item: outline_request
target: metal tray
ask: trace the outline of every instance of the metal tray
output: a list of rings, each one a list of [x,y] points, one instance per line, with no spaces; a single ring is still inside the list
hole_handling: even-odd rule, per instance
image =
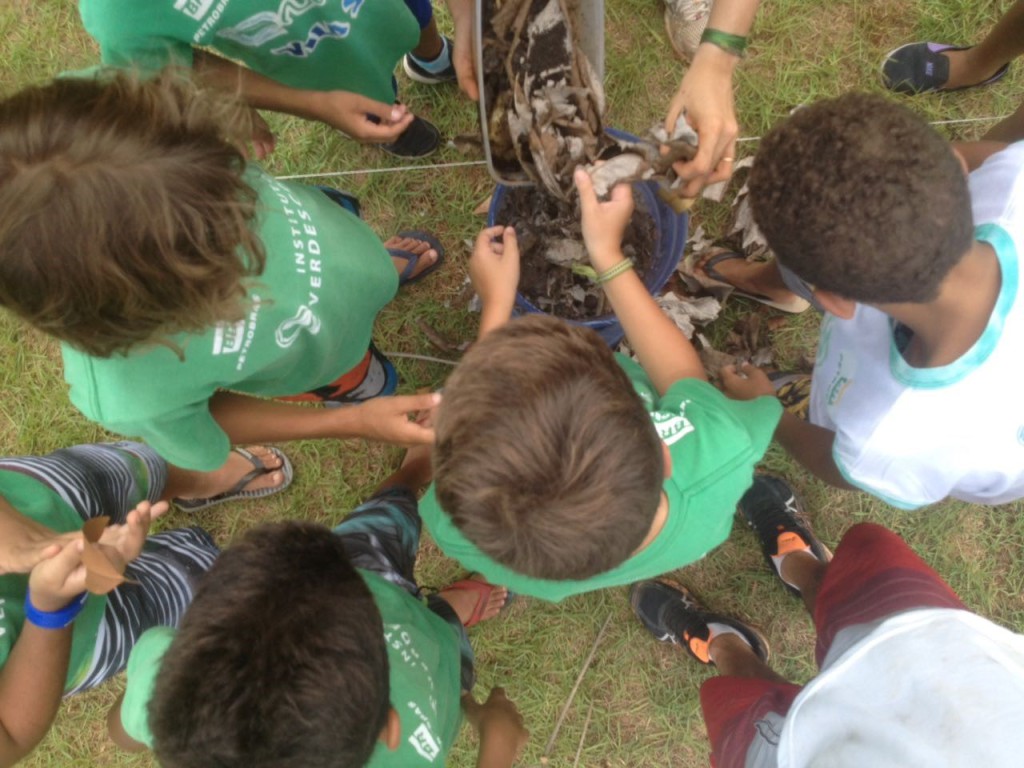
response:
[[[489,114],[485,100],[483,61],[483,27],[482,10],[483,0],[474,0],[475,8],[474,52],[479,94],[478,102],[483,148],[488,170],[491,176],[496,182],[508,186],[530,186],[535,183],[523,172],[516,176],[504,176],[494,167],[488,132]],[[580,28],[578,34],[581,52],[586,55],[598,77],[603,81],[605,48],[604,43],[604,0],[579,0],[580,14]]]

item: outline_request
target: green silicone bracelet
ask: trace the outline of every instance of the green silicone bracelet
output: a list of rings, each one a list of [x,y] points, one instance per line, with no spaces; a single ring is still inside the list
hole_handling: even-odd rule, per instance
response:
[[[725,32],[713,28],[707,27],[704,31],[700,39],[700,43],[709,43],[716,46],[727,52],[740,58],[744,58],[746,54],[747,38],[743,36]]]
[[[625,258],[616,265],[601,273],[597,276],[596,283],[603,284],[620,275],[634,268],[633,262],[629,259]]]

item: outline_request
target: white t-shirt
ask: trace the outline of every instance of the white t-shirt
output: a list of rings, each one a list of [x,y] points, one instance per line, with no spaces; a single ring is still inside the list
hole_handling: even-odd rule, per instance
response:
[[[885,621],[835,659],[826,659],[823,672],[803,689],[786,716],[777,751],[779,768],[827,767],[913,768],[959,766],[970,768],[992,768],[1024,765],[1024,637],[969,612],[949,609],[926,609],[900,614]]]
[[[1019,254],[1024,246],[1024,141],[993,156],[968,178],[977,238],[994,247],[1003,277],[1000,292],[988,325],[973,346],[953,364],[934,368],[914,368],[907,364],[894,342],[893,319],[875,308],[858,304],[854,317],[846,320],[825,314],[812,384],[810,421],[837,433],[832,451],[835,462],[847,481],[901,509],[912,509],[951,497],[975,503],[998,504],[1024,498],[1024,296],[1019,295]]]

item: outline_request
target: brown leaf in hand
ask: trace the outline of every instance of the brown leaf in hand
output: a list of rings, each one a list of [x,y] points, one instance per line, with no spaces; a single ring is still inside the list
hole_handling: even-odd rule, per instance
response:
[[[106,595],[126,580],[123,575],[125,564],[114,558],[100,547],[99,542],[110,521],[109,516],[101,516],[89,520],[84,524],[82,530],[85,541],[82,554],[82,561],[86,569],[86,588],[91,594]]]

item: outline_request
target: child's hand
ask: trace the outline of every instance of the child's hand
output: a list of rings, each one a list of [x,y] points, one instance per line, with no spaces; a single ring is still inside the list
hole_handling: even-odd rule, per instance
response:
[[[434,443],[435,433],[433,427],[410,419],[411,415],[415,420],[421,412],[433,409],[441,402],[440,393],[415,394],[373,398],[357,405],[345,409],[350,414],[358,414],[358,420],[352,434],[345,437],[356,436],[391,444],[407,447]]]
[[[738,400],[749,400],[766,395],[775,396],[774,386],[765,372],[749,363],[744,363],[740,366],[732,365],[725,365],[720,372],[724,393],[731,398]]]
[[[611,199],[606,202],[599,202],[593,189],[593,183],[588,173],[581,168],[577,168],[574,175],[574,180],[580,196],[582,217],[582,230],[584,239],[591,261],[598,272],[603,272],[622,260],[621,244],[624,233],[632,214],[634,206],[632,191],[628,184],[619,184],[612,191]]]
[[[133,561],[141,552],[152,522],[167,512],[169,505],[165,500],[152,504],[147,501],[142,501],[127,515],[125,524],[108,526],[104,531],[98,543],[100,547],[115,564],[122,565]]]
[[[472,256],[469,263],[469,276],[484,306],[507,307],[510,313],[513,306],[520,273],[520,256],[515,231],[512,227],[494,226],[483,229],[477,236]]]
[[[37,609],[47,612],[59,611],[85,590],[85,569],[81,559],[84,541],[79,535],[76,539],[66,542],[61,548],[38,564],[31,572],[29,578],[29,591],[32,603]]]

